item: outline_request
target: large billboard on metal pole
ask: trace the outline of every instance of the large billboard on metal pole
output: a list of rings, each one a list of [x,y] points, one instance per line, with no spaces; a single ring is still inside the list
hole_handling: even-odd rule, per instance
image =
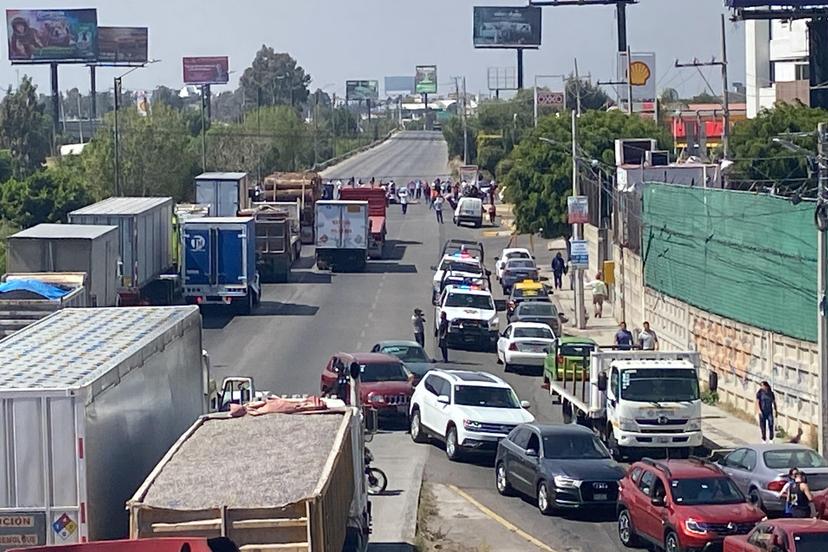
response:
[[[98,50],[97,27],[97,14],[95,9],[55,9],[33,10],[7,9],[6,15],[8,42],[8,58],[13,64],[62,63],[83,63],[96,61]]]
[[[228,84],[229,80],[229,58],[226,56],[214,56],[212,57],[183,57],[183,80],[185,84],[192,85]]]
[[[819,7],[828,6],[828,0],[725,0],[725,7],[736,9],[742,8],[769,7],[792,7],[796,8],[809,7]]]
[[[377,80],[348,80],[346,83],[346,101],[378,100],[379,92],[379,84]]]
[[[541,8],[529,6],[525,7],[487,7],[474,7],[473,34],[473,40],[475,48],[538,48],[541,43]]]
[[[437,69],[436,65],[417,65],[415,73],[415,93],[422,94],[432,94],[437,93]]]
[[[144,27],[98,27],[98,53],[97,60],[99,64],[145,64],[148,60],[148,29]]]

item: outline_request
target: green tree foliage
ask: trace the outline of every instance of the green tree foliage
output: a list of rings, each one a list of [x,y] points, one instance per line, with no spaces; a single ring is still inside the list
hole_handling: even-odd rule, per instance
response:
[[[15,227],[25,228],[46,222],[65,222],[68,213],[93,202],[93,197],[77,171],[57,165],[35,173],[22,180],[12,179],[4,183],[0,197],[0,212],[3,218]]]
[[[462,117],[452,117],[443,124],[443,134],[447,143],[450,157],[458,157],[462,158],[464,153],[464,137]],[[471,162],[478,158],[476,137],[479,130],[479,121],[477,117],[467,117],[468,153],[468,158]]]
[[[12,158],[14,175],[18,178],[24,178],[41,167],[51,150],[50,119],[45,114],[45,106],[38,102],[36,88],[33,84],[30,77],[24,76],[17,90],[8,89],[7,94],[0,103],[0,146],[10,150]]]
[[[9,179],[13,176],[13,159],[10,150],[0,150],[0,183],[4,182]]]
[[[537,128],[530,132],[501,165],[501,169],[508,171],[499,178],[506,189],[507,198],[515,207],[516,224],[519,232],[534,232],[542,228],[547,236],[568,234],[569,228],[566,223],[566,203],[572,187],[571,118],[549,116],[541,119]],[[607,166],[614,166],[614,140],[620,138],[657,138],[661,147],[668,143],[668,135],[651,121],[617,111],[600,111],[586,111],[579,119],[579,143],[582,167],[594,159]],[[541,141],[540,137],[552,140],[554,144]]]
[[[184,100],[179,95],[179,91],[162,85],[159,85],[152,93],[150,99],[152,107],[163,104],[173,109],[178,110],[182,109],[184,105]]]
[[[308,99],[311,76],[306,74],[304,69],[287,53],[277,53],[270,47],[264,45],[257,53],[250,67],[246,68],[240,79],[240,85],[244,92],[246,105],[251,109],[261,106],[281,105],[300,106],[305,105]]]
[[[576,80],[574,75],[570,75],[566,82],[566,102],[567,107],[576,107],[578,95],[580,95],[581,110],[596,110],[605,109],[615,104],[612,100],[599,86],[593,85],[590,81],[583,79]]]

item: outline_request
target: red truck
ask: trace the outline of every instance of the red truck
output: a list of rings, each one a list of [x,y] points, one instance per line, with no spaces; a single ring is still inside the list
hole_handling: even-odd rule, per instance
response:
[[[187,537],[183,538],[156,538],[133,540],[100,541],[80,544],[41,546],[11,549],[7,552],[238,552],[239,548],[231,541],[225,537],[206,539],[208,538]]]
[[[383,257],[387,231],[386,224],[386,196],[384,191],[380,188],[341,188],[340,199],[346,201],[367,201],[369,205],[369,212],[370,234],[368,248],[367,252],[369,257],[373,259],[382,259]]]

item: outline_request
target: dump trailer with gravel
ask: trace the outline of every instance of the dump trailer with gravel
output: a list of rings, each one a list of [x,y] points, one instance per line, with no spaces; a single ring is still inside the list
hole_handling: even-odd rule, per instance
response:
[[[314,413],[292,414],[271,413],[255,416],[232,417],[216,414],[200,418],[174,445],[128,503],[131,538],[152,538],[172,536],[229,537],[242,551],[333,552],[366,550],[369,527],[368,503],[365,487],[362,432],[359,413],[355,408],[345,406]]]

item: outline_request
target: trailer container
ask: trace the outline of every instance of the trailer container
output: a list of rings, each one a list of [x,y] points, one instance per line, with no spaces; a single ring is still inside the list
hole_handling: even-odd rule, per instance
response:
[[[239,211],[248,208],[250,200],[249,193],[248,174],[243,172],[212,172],[201,174],[195,178],[195,203],[209,205],[208,217],[236,217]]]
[[[382,259],[384,255],[385,244],[387,232],[387,218],[386,214],[387,206],[386,192],[380,188],[342,188],[340,194],[340,200],[360,200],[368,202],[370,231],[368,240],[368,255],[373,259]]]
[[[116,305],[119,261],[119,239],[118,228],[114,226],[68,224],[42,224],[21,231],[7,238],[6,268],[8,273],[58,272],[82,272],[88,274],[88,306],[108,307]]]
[[[347,270],[362,270],[366,267],[369,232],[368,201],[352,201],[328,200],[316,202],[316,261],[319,269]]]
[[[0,341],[0,475],[0,526],[9,527],[3,520],[27,520],[17,537],[27,544],[67,544],[94,540],[124,538],[128,530],[128,517],[124,509],[127,500],[182,432],[206,412],[209,369],[202,354],[201,317],[195,306],[168,307],[63,309]],[[16,539],[7,533],[0,550],[11,547]]]
[[[0,338],[7,337],[12,334],[58,310],[66,308],[80,308],[88,306],[87,299],[87,277],[85,273],[18,273],[2,275],[2,284],[18,284],[7,286],[0,285]],[[64,294],[57,296],[45,297],[30,289],[30,282],[40,283],[58,287]]]

